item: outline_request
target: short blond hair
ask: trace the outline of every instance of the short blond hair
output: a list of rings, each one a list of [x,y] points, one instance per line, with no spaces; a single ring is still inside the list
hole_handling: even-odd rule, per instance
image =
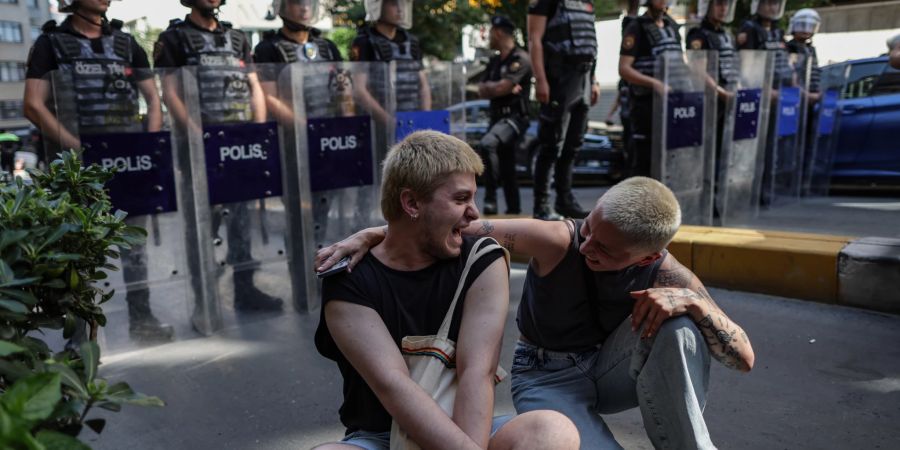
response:
[[[674,237],[681,223],[681,212],[679,204],[673,192],[659,181],[645,177],[632,177],[618,183],[609,189],[598,201],[597,206],[602,208],[602,218],[613,225],[633,243],[635,249],[643,251],[662,251]]]
[[[425,200],[429,200],[436,189],[453,173],[461,173],[479,175],[483,172],[484,168],[481,158],[467,143],[453,136],[430,130],[413,132],[392,148],[388,153],[383,164],[381,207],[385,219],[389,221],[399,219],[404,213],[401,203],[400,195],[403,189],[409,189]]]

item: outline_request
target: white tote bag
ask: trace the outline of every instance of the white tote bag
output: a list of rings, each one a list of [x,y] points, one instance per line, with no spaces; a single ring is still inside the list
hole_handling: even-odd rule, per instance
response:
[[[449,309],[437,334],[428,336],[407,336],[402,339],[401,350],[412,379],[435,400],[448,415],[452,415],[458,383],[455,359],[455,343],[448,336],[453,315],[467,276],[473,264],[484,255],[496,249],[502,249],[508,266],[509,264],[509,253],[492,239],[486,237],[478,240],[468,258]],[[390,443],[390,450],[416,450],[420,449],[394,421],[391,428]],[[506,378],[506,372],[498,366],[495,376],[495,384]],[[476,251],[486,239],[493,242]]]

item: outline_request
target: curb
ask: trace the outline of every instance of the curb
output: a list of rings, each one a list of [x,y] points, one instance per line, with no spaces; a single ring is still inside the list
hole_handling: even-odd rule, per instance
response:
[[[900,239],[867,237],[863,238],[821,234],[683,225],[668,247],[669,251],[684,265],[690,269],[708,286],[849,306],[896,314],[900,313]],[[528,258],[513,253],[513,262],[528,263]]]

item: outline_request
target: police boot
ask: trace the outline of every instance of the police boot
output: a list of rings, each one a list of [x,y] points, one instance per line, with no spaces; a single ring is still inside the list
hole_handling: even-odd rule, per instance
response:
[[[546,195],[541,196],[535,195],[535,203],[533,217],[536,219],[550,221],[562,220],[563,218],[551,207],[549,199]]]
[[[126,294],[126,301],[128,305],[129,325],[129,334],[132,339],[143,341],[152,341],[167,342],[172,340],[174,333],[173,326],[162,323],[156,318],[152,314],[149,303],[149,289],[140,289],[138,290],[129,290]]]
[[[570,190],[569,192],[557,196],[555,207],[556,211],[560,214],[567,217],[582,219],[588,215],[588,211],[584,211]]]
[[[554,211],[550,204],[549,198],[550,182],[550,169],[553,161],[543,158],[539,155],[535,165],[534,174],[534,202],[533,217],[540,220],[560,220],[563,218]]]
[[[234,306],[235,310],[244,312],[251,311],[280,311],[283,306],[283,300],[267,294],[258,289],[253,283],[253,270],[242,270],[234,273]]]
[[[488,191],[485,196],[482,209],[482,213],[485,215],[496,215],[498,212],[497,201],[496,196],[496,192],[492,192]]]

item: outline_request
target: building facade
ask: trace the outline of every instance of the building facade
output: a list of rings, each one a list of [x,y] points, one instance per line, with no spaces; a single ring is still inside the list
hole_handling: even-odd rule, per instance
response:
[[[23,96],[26,70],[25,66],[30,47],[41,32],[41,27],[50,17],[50,8],[47,0],[0,0],[0,129],[15,132],[26,132],[30,124],[23,114]]]

